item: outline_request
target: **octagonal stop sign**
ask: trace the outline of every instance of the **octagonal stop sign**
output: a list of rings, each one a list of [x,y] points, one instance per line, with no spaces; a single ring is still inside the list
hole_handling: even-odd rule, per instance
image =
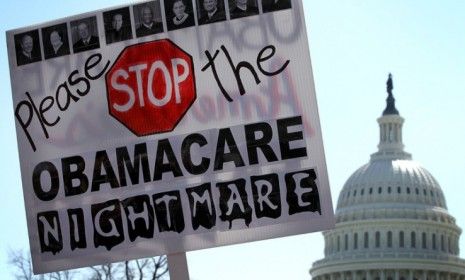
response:
[[[139,136],[172,131],[188,110],[196,98],[195,78],[192,57],[168,39],[164,39],[128,46],[122,51],[106,75],[107,100],[110,114],[135,134]]]

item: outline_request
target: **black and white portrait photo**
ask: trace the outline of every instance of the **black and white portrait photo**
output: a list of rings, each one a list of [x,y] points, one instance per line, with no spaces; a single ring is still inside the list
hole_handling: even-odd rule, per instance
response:
[[[83,19],[78,20],[70,22],[71,28],[72,37],[73,45],[73,49],[74,53],[77,53],[90,50],[99,48],[100,47],[96,17],[90,17]]]
[[[164,0],[165,6],[166,18],[168,30],[174,30],[189,27],[195,24],[193,11],[192,4],[191,0]]]
[[[141,37],[159,33],[163,32],[162,16],[161,13],[160,0],[159,0],[149,2],[133,6],[134,21],[136,28],[136,36]]]
[[[67,24],[65,23],[60,24],[48,27],[42,29],[42,39],[44,51],[44,55],[45,59],[48,59],[70,54],[69,44],[68,39]]]
[[[105,12],[103,14],[104,23],[105,29],[106,43],[109,44],[126,40],[132,39],[132,33],[130,16],[130,12],[128,7],[122,8]]]
[[[39,39],[39,35],[38,30],[33,30],[25,33],[17,34],[14,37],[16,54],[17,64],[18,66],[36,62],[41,60],[41,53]]]
[[[257,0],[228,0],[229,4],[229,6],[230,18],[233,19],[245,17],[259,14]]]
[[[291,1],[292,0],[262,0],[262,4],[263,10],[264,13],[276,11],[281,10],[290,9],[292,8]]]
[[[197,5],[198,21],[199,25],[207,24],[217,22],[224,21],[226,20],[226,16],[224,4],[224,1],[218,0],[197,0]]]

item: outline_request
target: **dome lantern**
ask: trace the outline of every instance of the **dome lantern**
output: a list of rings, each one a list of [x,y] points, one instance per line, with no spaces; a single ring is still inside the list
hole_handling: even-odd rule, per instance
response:
[[[378,147],[379,151],[371,156],[371,160],[384,159],[411,159],[411,154],[404,152],[404,146],[402,140],[402,127],[404,120],[399,114],[398,110],[395,107],[395,100],[392,93],[393,87],[392,75],[390,73],[387,82],[387,86],[388,98],[386,99],[387,105],[381,117],[377,119],[380,130],[380,139]]]

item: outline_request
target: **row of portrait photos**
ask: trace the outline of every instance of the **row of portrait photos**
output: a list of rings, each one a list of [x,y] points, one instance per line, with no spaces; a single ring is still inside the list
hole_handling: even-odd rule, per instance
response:
[[[259,14],[259,3],[263,13],[278,11],[292,8],[291,0],[163,0],[165,9],[166,30],[170,31],[190,27],[196,25],[203,25],[227,20],[227,14],[231,20]],[[135,34],[137,38],[164,32],[162,9],[159,0],[146,2],[132,6],[133,15],[130,11],[130,7],[125,7],[103,12],[103,21],[105,33],[106,44],[133,39],[133,31],[131,27],[135,26]],[[40,29],[42,41],[44,59],[49,59],[71,54],[70,42],[71,40],[73,54],[100,48],[97,20],[96,15],[69,22],[69,29],[67,22],[62,23]],[[38,29],[14,35],[17,64],[19,66],[43,60],[42,59],[39,31]],[[197,11],[195,11],[192,1],[196,1]],[[197,12],[197,22],[193,15]]]

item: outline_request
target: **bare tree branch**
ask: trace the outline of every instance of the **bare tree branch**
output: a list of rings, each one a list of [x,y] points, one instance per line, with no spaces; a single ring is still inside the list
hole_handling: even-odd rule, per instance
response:
[[[31,261],[29,256],[25,256],[25,253],[21,250],[17,250],[19,251],[10,251],[9,254],[9,259],[8,263],[15,269],[14,274],[16,279],[27,280],[31,280],[33,279],[32,272],[32,268]]]
[[[168,271],[166,256],[156,257],[127,261],[118,263],[98,265],[77,270],[68,270],[38,275],[34,275],[32,271],[32,264],[30,254],[19,250],[12,250],[9,254],[9,262],[15,280],[67,280],[80,279],[103,280],[118,280],[122,279],[129,280],[146,280],[150,279],[155,280],[161,280]]]
[[[91,279],[99,280],[103,280],[102,276],[99,269],[96,267],[90,267],[90,269],[94,271],[94,277]]]
[[[125,275],[127,280],[132,280],[132,274],[131,276],[130,270],[131,270],[129,265],[129,261],[125,261],[124,263],[125,267]]]
[[[143,278],[143,269],[142,265],[141,265],[139,260],[135,260],[135,262],[137,266],[139,274],[139,279],[142,280]]]
[[[152,260],[154,268],[153,267],[152,280],[161,279],[168,271],[167,260],[166,256],[162,256],[158,257],[154,257],[150,258]]]

